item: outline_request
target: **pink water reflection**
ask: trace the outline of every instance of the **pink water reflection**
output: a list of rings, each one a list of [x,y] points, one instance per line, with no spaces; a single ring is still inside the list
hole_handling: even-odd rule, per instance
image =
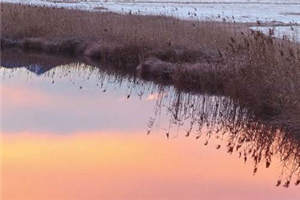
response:
[[[35,133],[24,133],[15,135],[3,134],[3,150],[2,167],[3,199],[8,200],[14,199],[19,200],[59,199],[63,200],[84,199],[196,199],[263,199],[291,199],[295,200],[299,198],[299,188],[293,187],[288,189],[275,187],[272,183],[274,183],[274,175],[278,169],[276,164],[269,169],[260,171],[256,176],[251,176],[252,167],[245,164],[235,156],[231,156],[222,151],[216,150],[214,145],[204,146],[192,139],[180,138],[168,140],[154,134],[149,136],[139,133],[120,133],[94,132],[92,133],[78,133],[65,136],[60,136],[55,134]]]

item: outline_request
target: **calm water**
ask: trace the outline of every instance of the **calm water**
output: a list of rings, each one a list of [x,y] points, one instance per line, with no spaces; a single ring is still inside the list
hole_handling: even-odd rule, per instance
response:
[[[113,72],[103,66],[99,68],[79,62],[61,58],[23,54],[13,56],[9,55],[2,55],[2,65],[0,69],[1,87],[1,132],[2,200],[33,200],[48,199],[69,200],[128,199],[132,200],[203,199],[225,199],[297,200],[300,196],[300,188],[295,185],[299,172],[299,143],[280,133],[271,136],[263,132],[247,131],[245,123],[251,121],[251,113],[245,109],[241,108],[225,97],[205,95],[196,95],[180,92],[170,86],[163,86],[140,80],[131,75]],[[277,180],[281,180],[281,187],[276,187]],[[290,188],[283,187],[290,180]]]

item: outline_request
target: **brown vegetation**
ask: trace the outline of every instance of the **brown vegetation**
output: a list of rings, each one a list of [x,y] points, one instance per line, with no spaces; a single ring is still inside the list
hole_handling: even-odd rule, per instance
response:
[[[234,26],[231,24],[218,24],[214,22],[196,22],[184,21],[170,17],[158,16],[148,16],[122,15],[109,12],[90,12],[57,8],[35,7],[1,3],[1,13],[2,19],[1,26],[2,37],[8,37],[12,39],[19,39],[37,37],[50,40],[72,38],[89,40],[103,42],[113,45],[125,45],[138,46],[148,48],[153,48],[186,47],[193,49],[199,50],[199,47],[203,48],[208,47],[220,47],[221,43],[227,42],[223,36],[228,32],[232,33],[232,29],[228,28]]]
[[[244,25],[227,23],[191,21],[180,20],[172,17],[156,16],[149,16],[123,15],[112,13],[91,12],[53,8],[25,6],[1,3],[1,48],[14,47],[19,47],[25,50],[34,50],[52,53],[65,53],[73,55],[84,55],[102,62],[108,63],[118,67],[119,69],[133,71],[139,65],[138,71],[146,71],[151,80],[170,83],[183,90],[220,94],[230,97],[244,106],[251,108],[259,120],[278,128],[284,127],[286,131],[290,131],[300,135],[300,49],[298,44],[289,41],[275,39],[271,36],[266,36],[259,32],[249,31]]]

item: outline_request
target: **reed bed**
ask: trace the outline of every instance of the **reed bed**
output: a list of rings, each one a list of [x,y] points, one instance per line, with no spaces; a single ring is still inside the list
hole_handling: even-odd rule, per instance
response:
[[[32,37],[36,37],[48,39],[63,38],[72,38],[92,40],[97,40],[105,43],[123,45],[142,46],[150,48],[158,48],[177,47],[175,46],[192,48],[197,50],[201,47],[209,47],[213,46],[218,47],[227,39],[222,35],[232,34],[232,29],[227,27],[233,27],[233,24],[226,24],[213,22],[185,21],[170,17],[158,16],[150,16],[124,15],[108,12],[91,12],[58,8],[54,8],[18,5],[14,4],[1,3],[1,13],[2,19],[1,23],[2,37],[7,37],[17,39]]]

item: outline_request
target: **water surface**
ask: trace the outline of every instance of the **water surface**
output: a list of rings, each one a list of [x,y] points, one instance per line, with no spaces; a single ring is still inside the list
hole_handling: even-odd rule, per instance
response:
[[[248,110],[235,105],[233,101],[225,97],[203,94],[193,94],[181,92],[170,86],[159,85],[138,79],[132,75],[113,72],[104,67],[88,65],[81,61],[50,56],[39,56],[28,54],[21,54],[16,56],[2,55],[2,66],[0,70],[1,82],[1,123],[2,199],[9,200],[14,199],[57,199],[61,200],[106,199],[202,199],[257,199],[266,200],[299,199],[300,195],[299,188],[294,185],[299,175],[299,144],[280,133],[272,135],[262,132],[246,132],[244,128],[237,131],[236,127],[242,127],[252,117]],[[276,187],[277,180],[281,180],[281,187]]]

